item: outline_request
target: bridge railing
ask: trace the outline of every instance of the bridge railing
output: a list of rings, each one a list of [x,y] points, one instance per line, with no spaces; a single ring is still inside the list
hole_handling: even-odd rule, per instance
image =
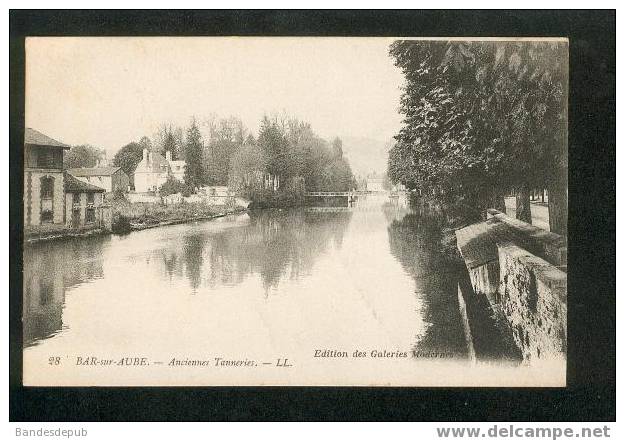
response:
[[[349,197],[352,193],[350,192],[308,192],[307,191],[306,196],[311,197],[318,197],[339,196]]]

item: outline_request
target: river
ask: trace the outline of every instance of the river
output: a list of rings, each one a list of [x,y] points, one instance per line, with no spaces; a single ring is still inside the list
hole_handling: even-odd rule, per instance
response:
[[[410,208],[404,198],[393,199],[385,194],[362,197],[350,208],[268,210],[239,214],[212,220],[151,229],[120,236],[103,236],[29,245],[24,250],[24,384],[114,385],[277,384],[418,384],[417,361],[429,358],[466,363],[467,347],[458,306],[456,264],[443,253],[441,223]],[[255,368],[168,368],[172,360],[207,359],[213,364],[216,358],[254,363]],[[91,357],[116,360],[122,357],[145,357],[151,366],[124,369],[101,366],[83,366],[79,361]],[[320,355],[347,353],[351,360]],[[286,359],[289,370],[273,367]],[[356,350],[364,354],[362,360],[353,360]]]

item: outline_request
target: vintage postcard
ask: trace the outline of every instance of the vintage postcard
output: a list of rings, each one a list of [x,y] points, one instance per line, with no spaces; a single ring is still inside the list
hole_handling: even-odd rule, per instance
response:
[[[23,343],[23,385],[33,386],[566,386],[567,334],[567,225],[568,41],[563,38],[531,38],[179,37],[39,37],[26,39],[24,160]]]

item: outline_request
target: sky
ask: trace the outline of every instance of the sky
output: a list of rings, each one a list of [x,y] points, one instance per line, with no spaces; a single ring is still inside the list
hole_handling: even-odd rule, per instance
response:
[[[220,117],[238,116],[256,136],[262,114],[285,113],[310,123],[317,134],[327,139],[347,136],[369,138],[385,142],[398,132],[401,120],[398,110],[402,76],[388,55],[388,46],[394,40],[385,38],[198,37],[81,37],[39,38],[26,39],[26,125],[66,144],[90,144],[106,150],[110,158],[121,146],[145,136],[152,137],[161,123],[187,127],[193,116],[201,121],[213,115]]]

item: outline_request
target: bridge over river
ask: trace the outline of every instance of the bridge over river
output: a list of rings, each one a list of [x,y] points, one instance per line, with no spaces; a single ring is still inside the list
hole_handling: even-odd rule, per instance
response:
[[[325,201],[330,201],[337,200],[341,203],[345,202],[349,205],[356,201],[359,196],[374,195],[382,195],[387,194],[391,197],[398,197],[400,193],[404,193],[406,192],[388,191],[377,192],[373,191],[354,190],[352,191],[341,192],[331,191],[322,191],[306,192],[304,195],[312,201],[315,198]]]

